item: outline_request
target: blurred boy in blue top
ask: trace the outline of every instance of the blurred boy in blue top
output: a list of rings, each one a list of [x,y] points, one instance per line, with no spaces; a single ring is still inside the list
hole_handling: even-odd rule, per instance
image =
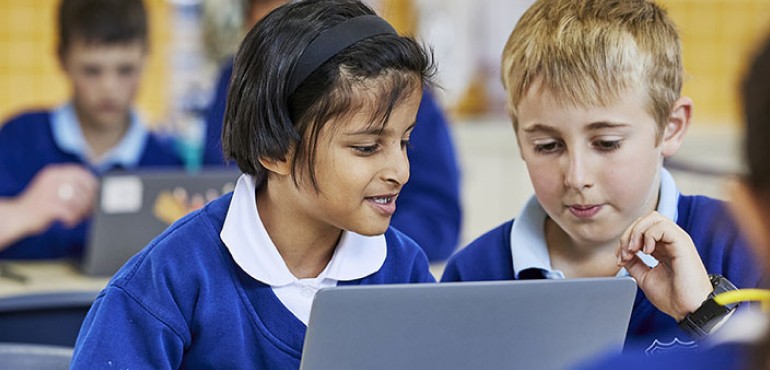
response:
[[[223,127],[223,150],[244,172],[233,193],[221,197],[172,225],[122,268],[95,301],[82,326],[71,366],[76,369],[108,364],[117,368],[254,369],[298,369],[313,296],[319,289],[340,285],[433,282],[426,256],[413,240],[388,225],[396,207],[395,201],[410,176],[406,151],[422,93],[433,72],[432,57],[412,39],[400,36],[368,7],[355,0],[317,0],[281,6],[256,25],[246,36],[236,56]]]
[[[14,238],[4,250],[0,246],[0,258],[44,258],[77,257],[81,255],[88,223],[87,219],[93,205],[97,186],[96,176],[112,169],[129,169],[148,166],[180,166],[181,162],[170,147],[148,132],[140,118],[132,109],[147,54],[147,16],[141,0],[63,0],[59,9],[59,33],[58,56],[61,67],[72,86],[72,99],[54,110],[27,112],[13,118],[0,128],[0,217],[4,221],[3,228],[13,230]]]
[[[681,94],[683,72],[679,38],[674,24],[660,7],[646,0],[540,0],[527,10],[511,33],[503,54],[502,76],[521,157],[525,162],[536,194],[516,218],[483,235],[449,260],[442,281],[600,277],[630,275],[636,279],[640,288],[631,317],[627,340],[644,341],[650,346],[676,341],[692,346],[696,332],[686,325],[714,288],[709,274],[722,274],[739,287],[756,287],[760,280],[759,269],[721,201],[701,196],[681,196],[671,175],[662,166],[663,160],[678,152],[689,126],[694,103]],[[681,321],[683,330],[675,330]]]
[[[398,209],[392,220],[392,225],[418,242],[432,262],[445,261],[457,246],[461,227],[462,213],[460,202],[460,175],[455,151],[448,125],[443,112],[430,91],[425,90],[416,119],[420,124],[415,127],[410,139],[409,155],[412,174],[409,182],[402,191],[397,201]],[[214,98],[207,113],[206,135],[204,149],[204,165],[220,165],[225,163],[221,146],[221,133],[227,90],[232,74],[232,59],[223,66],[217,84]],[[255,23],[270,11],[285,2],[285,0],[246,0],[250,7],[244,11],[249,16],[251,24]]]
[[[744,144],[744,156],[749,173],[731,188],[731,209],[761,260],[766,274],[770,269],[770,195],[770,102],[770,39],[768,39],[753,62],[743,82],[742,89],[743,112],[746,125]],[[747,311],[729,322],[697,350],[665,353],[661,356],[647,357],[632,354],[618,355],[580,368],[585,369],[674,369],[765,370],[770,368],[770,316],[754,311]]]

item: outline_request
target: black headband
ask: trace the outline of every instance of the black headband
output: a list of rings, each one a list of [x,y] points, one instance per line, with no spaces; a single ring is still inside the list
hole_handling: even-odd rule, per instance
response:
[[[352,18],[322,32],[312,40],[302,53],[290,76],[287,94],[289,98],[306,78],[324,63],[348,47],[362,40],[383,34],[397,34],[391,25],[383,19],[375,15],[365,15]]]

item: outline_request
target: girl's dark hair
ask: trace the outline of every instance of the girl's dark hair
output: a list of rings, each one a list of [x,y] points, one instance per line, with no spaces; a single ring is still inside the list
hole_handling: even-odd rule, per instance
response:
[[[330,120],[354,114],[368,102],[378,102],[370,124],[384,127],[393,109],[413,92],[429,83],[434,71],[432,55],[411,38],[390,34],[379,35],[354,43],[321,65],[303,81],[292,95],[288,92],[290,76],[304,50],[320,33],[354,17],[375,14],[373,10],[356,0],[307,0],[280,7],[263,19],[247,34],[236,55],[224,119],[222,141],[225,158],[235,160],[242,172],[255,176],[257,187],[263,186],[268,171],[259,163],[259,159],[285,160],[289,151],[293,149],[292,174],[297,185],[297,169],[300,165],[308,167],[311,184],[317,189],[314,167],[318,135]]]
[[[744,119],[746,126],[746,131],[744,135],[744,154],[748,169],[746,180],[751,187],[766,200],[770,200],[770,61],[770,39],[768,39],[753,62],[742,84],[742,95]],[[763,340],[753,348],[752,369],[770,369],[770,332],[766,332]]]
[[[104,44],[115,44],[126,43],[138,40],[146,45],[148,41],[147,13],[142,0],[61,0],[58,15],[59,37],[57,51],[60,57],[65,54],[75,39],[80,39],[87,43]]]

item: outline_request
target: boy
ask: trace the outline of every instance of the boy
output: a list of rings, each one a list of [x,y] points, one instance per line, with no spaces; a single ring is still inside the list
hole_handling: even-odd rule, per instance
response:
[[[442,281],[633,276],[641,287],[635,303],[628,332],[628,341],[642,340],[653,350],[660,345],[692,345],[691,341],[707,334],[730,313],[712,311],[710,305],[702,305],[716,287],[753,287],[759,283],[760,272],[721,202],[704,197],[680,195],[670,174],[662,167],[663,159],[677,153],[690,123],[693,105],[690,99],[680,95],[683,75],[679,40],[675,26],[660,7],[645,0],[614,1],[604,0],[539,0],[524,14],[510,36],[503,54],[503,81],[520,152],[529,172],[536,193],[515,221],[511,220],[477,239],[449,260]],[[694,316],[706,317],[700,323]]]
[[[59,9],[59,33],[58,56],[62,69],[72,85],[72,99],[54,110],[24,113],[12,119],[0,128],[0,217],[3,221],[4,235],[15,235],[4,250],[0,246],[0,258],[41,258],[80,257],[85,239],[88,215],[91,210],[96,192],[98,175],[112,169],[129,169],[146,166],[180,166],[181,162],[169,147],[147,131],[131,107],[137,91],[148,48],[146,11],[141,0],[63,0]]]
[[[732,201],[729,208],[736,214],[741,216],[736,220],[749,239],[766,272],[770,271],[770,218],[768,198],[770,194],[770,164],[767,147],[770,142],[770,39],[766,39],[758,54],[751,64],[742,84],[742,105],[745,123],[743,156],[749,172],[739,181],[731,184]],[[766,313],[745,310],[740,317],[731,320],[724,329],[710,339],[705,351],[679,351],[651,358],[644,358],[634,354],[614,355],[594,363],[588,363],[580,369],[684,369],[756,369],[767,369],[770,362],[770,316]],[[765,298],[764,305],[770,303]]]

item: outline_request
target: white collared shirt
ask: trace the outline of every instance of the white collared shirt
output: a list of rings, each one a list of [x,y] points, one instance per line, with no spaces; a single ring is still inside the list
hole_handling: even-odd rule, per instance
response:
[[[138,114],[133,111],[130,112],[130,124],[126,132],[117,145],[98,158],[94,158],[90,147],[84,137],[73,104],[68,103],[61,106],[52,112],[52,130],[54,142],[63,151],[78,156],[83,162],[91,165],[97,172],[102,173],[117,165],[127,168],[132,168],[137,166],[145,147],[147,138],[148,132]]]
[[[564,279],[563,271],[553,269],[551,263],[546,242],[544,227],[547,215],[535,196],[532,196],[527,203],[513,224],[510,236],[510,241],[514,270],[514,275],[518,280],[520,271],[532,268],[542,270],[548,279]],[[678,215],[678,208],[679,192],[673,178],[666,169],[661,168],[661,181],[659,201],[656,209],[658,213],[676,222]],[[644,263],[651,267],[655,267],[659,262],[650,255],[639,252],[638,254]],[[627,269],[623,268],[618,272],[617,276],[628,276]]]
[[[299,319],[304,323],[308,323],[312,300],[316,292],[322,288],[337,286],[337,281],[346,281],[360,279],[379,271],[385,260],[387,252],[386,240],[384,235],[369,237],[343,230],[342,236],[328,265],[316,278],[298,279],[291,273],[263,225],[256,206],[256,193],[254,177],[244,174],[238,179],[220,236],[238,266],[253,278],[271,287],[281,302]]]

